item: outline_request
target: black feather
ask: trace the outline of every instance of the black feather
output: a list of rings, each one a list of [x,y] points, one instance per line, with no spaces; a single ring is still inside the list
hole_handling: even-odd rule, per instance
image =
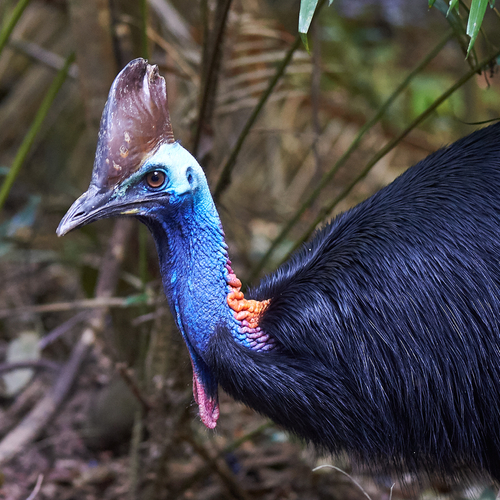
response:
[[[228,332],[221,329],[209,345],[206,360],[222,387],[234,397],[305,439],[332,452],[345,450],[364,463],[415,471],[455,473],[462,467],[488,470],[496,479],[500,478],[500,328],[500,123],[479,131],[426,158],[369,199],[336,218],[252,293],[252,299],[272,299],[259,324],[278,344],[274,351],[262,354],[239,346]]]

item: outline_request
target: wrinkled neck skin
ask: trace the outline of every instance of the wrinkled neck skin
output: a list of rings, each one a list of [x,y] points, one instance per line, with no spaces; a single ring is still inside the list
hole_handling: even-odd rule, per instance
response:
[[[182,207],[182,211],[170,217],[166,216],[161,225],[153,230],[159,255],[164,288],[177,324],[187,342],[190,349],[194,349],[198,355],[203,356],[211,335],[219,326],[233,330],[238,326],[231,310],[227,304],[227,296],[229,292],[227,277],[229,273],[226,267],[228,260],[227,247],[225,243],[219,217],[209,194],[205,197],[199,188],[194,198],[186,200]]]
[[[143,221],[148,225],[154,237],[158,251],[164,288],[178,327],[186,341],[194,364],[199,362],[199,358],[203,359],[209,342],[215,332],[221,328],[230,331],[235,341],[251,349],[258,350],[270,350],[275,344],[259,329],[258,322],[260,315],[267,305],[267,301],[259,302],[251,300],[245,300],[240,290],[241,285],[231,268],[221,222],[201,168],[197,174],[197,185],[195,190],[179,200],[176,208],[166,207],[157,209],[155,217]],[[198,366],[202,374],[207,367]]]
[[[240,290],[241,283],[232,271],[220,219],[211,196],[205,176],[201,168],[189,153],[176,143],[163,146],[144,166],[145,170],[157,167],[166,171],[167,183],[163,190],[138,217],[148,226],[154,237],[158,252],[164,288],[172,313],[188,347],[193,367],[193,393],[199,408],[200,417],[208,428],[214,428],[219,414],[217,391],[218,384],[209,361],[209,353],[217,333],[221,331],[229,332],[234,342],[255,351],[266,351],[274,348],[275,343],[259,328],[259,320],[269,301],[246,300]]]

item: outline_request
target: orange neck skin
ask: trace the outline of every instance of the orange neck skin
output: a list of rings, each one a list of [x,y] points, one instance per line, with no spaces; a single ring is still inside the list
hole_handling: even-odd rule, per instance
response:
[[[274,340],[264,333],[259,326],[259,320],[270,302],[270,299],[262,301],[244,299],[244,295],[241,291],[241,282],[236,276],[231,267],[231,263],[229,259],[226,268],[228,272],[226,279],[229,289],[227,300],[228,305],[234,312],[234,317],[239,323],[239,332],[246,337],[246,344],[251,348],[258,351],[265,350],[271,350],[275,345]]]

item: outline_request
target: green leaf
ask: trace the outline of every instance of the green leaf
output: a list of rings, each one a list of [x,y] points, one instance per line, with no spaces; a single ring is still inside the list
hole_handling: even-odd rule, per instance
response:
[[[299,24],[298,29],[299,33],[303,34],[307,34],[309,28],[317,6],[319,0],[301,0],[300,10],[299,15]]]
[[[489,0],[472,0],[471,5],[468,21],[466,33],[470,36],[470,40],[468,49],[467,54],[468,55],[474,44],[481,27],[482,22],[485,14],[487,5]]]
[[[432,8],[435,2],[435,0],[428,0],[428,7],[431,8]]]
[[[465,29],[462,18],[458,14],[456,10],[450,9],[449,5],[443,0],[434,0],[435,7],[444,15],[445,15],[448,22],[458,36],[459,35],[465,33]]]
[[[68,73],[75,58],[74,53],[71,53],[66,60],[64,65],[58,72],[47,91],[27,132],[24,137],[22,142],[18,149],[11,166],[0,188],[0,209],[2,208],[17,176],[34,142],[51,107],[53,102],[66,79]]]
[[[308,38],[307,34],[303,33],[299,33],[300,37],[307,52],[310,54],[310,48],[308,42]]]
[[[128,297],[127,297],[125,301],[124,302],[126,306],[130,306],[140,304],[147,304],[149,297],[147,293],[144,293],[140,294],[132,295]]]
[[[332,5],[334,0],[329,0],[329,6],[331,6]],[[493,2],[496,0],[492,0]]]
[[[454,8],[457,13],[458,13],[458,0],[450,0],[449,5],[449,7],[446,15],[447,17]]]
[[[30,0],[19,0],[16,4],[12,12],[10,17],[6,23],[1,23],[4,24],[0,32],[0,54],[8,41],[10,36],[21,16],[28,4],[29,4]]]

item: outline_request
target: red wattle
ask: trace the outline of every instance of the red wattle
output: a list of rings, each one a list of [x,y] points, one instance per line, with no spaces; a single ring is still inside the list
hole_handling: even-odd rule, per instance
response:
[[[206,393],[204,387],[199,378],[193,365],[193,390],[194,398],[199,408],[199,417],[207,428],[212,429],[216,427],[218,416],[219,418],[219,407],[217,398],[209,398]]]

